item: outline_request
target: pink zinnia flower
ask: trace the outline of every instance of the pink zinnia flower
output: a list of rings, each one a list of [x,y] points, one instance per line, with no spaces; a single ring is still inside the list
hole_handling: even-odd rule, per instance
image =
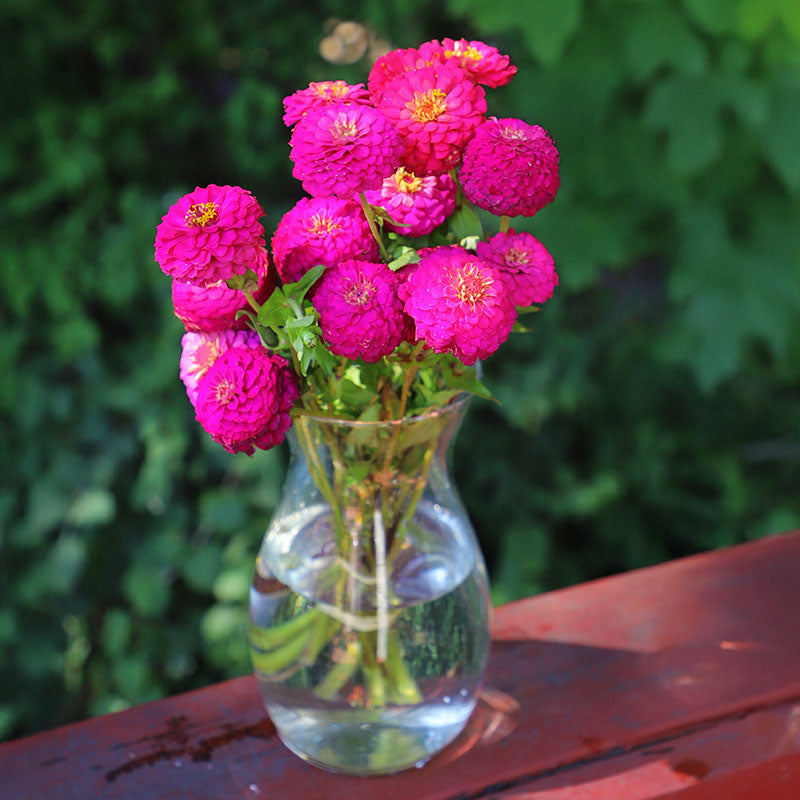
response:
[[[260,339],[258,334],[251,330],[243,331],[221,330],[210,332],[187,332],[181,339],[182,351],[180,362],[180,377],[185,386],[192,405],[196,405],[199,382],[220,355],[232,347],[260,347]]]
[[[381,99],[386,86],[398,75],[423,66],[431,66],[420,55],[419,51],[414,48],[392,50],[375,60],[371,68],[368,78],[368,87],[372,102],[376,107]]]
[[[489,356],[507,339],[516,318],[516,311],[496,268],[482,259],[457,246],[437,248],[418,263],[408,276],[404,289],[405,300],[404,310],[414,319],[416,340],[424,339],[429,347],[436,353],[452,352],[467,366]]]
[[[187,331],[218,331],[228,329],[244,329],[248,323],[244,316],[237,320],[236,315],[241,310],[251,308],[247,298],[242,291],[230,289],[224,281],[205,287],[201,287],[173,280],[172,295],[175,315],[182,321]],[[275,283],[268,268],[268,257],[265,249],[260,249],[258,263],[250,267],[259,277],[257,290],[252,294],[258,303],[263,303],[273,291]]]
[[[368,222],[360,205],[351,200],[332,198],[302,198],[279,222],[272,240],[273,259],[283,282],[296,282],[312,267],[318,264],[330,266],[344,259],[377,260],[379,252],[377,243],[370,230]]]
[[[285,112],[283,118],[285,124],[291,127],[310,110],[338,102],[369,104],[370,100],[370,95],[363,83],[354,85],[349,84],[342,80],[334,81],[311,82],[306,89],[299,90],[288,96],[283,101]]]
[[[419,177],[401,166],[394,174],[384,180],[380,189],[367,192],[366,196],[369,203],[384,208],[394,221],[401,224],[397,226],[387,223],[387,228],[403,235],[413,237],[426,235],[443,222],[454,210],[456,195],[456,184],[448,174],[434,175]]]
[[[397,128],[405,146],[404,164],[417,174],[436,174],[448,171],[459,163],[464,146],[483,120],[487,108],[484,90],[455,65],[444,62],[431,67],[424,67],[397,75],[385,89],[378,107]]]
[[[227,350],[218,357],[200,381],[196,403],[196,419],[209,434],[229,452],[244,452],[251,456],[256,448],[267,449],[282,442],[286,431],[291,425],[289,410],[300,395],[296,377],[285,359],[259,348],[236,346]]]
[[[384,178],[399,166],[403,148],[398,132],[380,111],[365,105],[337,103],[310,111],[296,124],[291,137],[291,158],[294,163],[293,176],[302,182],[304,189],[313,196],[324,197],[332,196],[350,198],[360,192],[380,186]]]
[[[404,322],[401,302],[397,294],[398,280],[387,264],[348,260],[337,264],[324,272],[314,295],[313,303],[320,315],[320,325],[331,352],[353,359],[362,358],[365,362],[374,363],[393,351],[403,338]]]
[[[492,117],[481,124],[466,147],[460,173],[460,179],[466,198],[479,207],[497,215],[532,216],[554,198],[559,187],[559,154],[551,138],[542,127],[511,118],[499,119]]]
[[[477,242],[476,254],[495,265],[498,269],[515,305],[524,307],[543,303],[550,298],[559,282],[552,257],[543,244],[529,233],[525,232],[519,233],[511,230],[507,233],[498,233],[485,242]]]
[[[265,246],[264,230],[259,220],[265,213],[251,192],[235,186],[217,186],[212,184],[204,188],[198,187],[171,207],[157,228],[155,243],[155,257],[161,268],[166,274],[184,283],[207,286],[243,273],[257,262],[258,251]]]
[[[498,49],[479,41],[473,40],[444,38],[441,42],[434,40],[425,43],[419,47],[420,57],[432,63],[439,59],[447,60],[465,70],[476,83],[492,88],[496,88],[509,83],[517,71],[516,67],[510,64],[510,57],[500,53]]]

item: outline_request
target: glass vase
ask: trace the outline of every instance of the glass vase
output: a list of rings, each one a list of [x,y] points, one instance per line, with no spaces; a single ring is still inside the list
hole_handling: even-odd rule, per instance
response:
[[[291,458],[282,496],[260,548],[250,598],[250,650],[257,680],[267,709],[283,742],[299,756],[320,767],[351,774],[386,774],[421,764],[459,735],[474,707],[489,649],[489,600],[486,572],[476,537],[448,470],[447,456],[467,402],[465,398],[421,416],[392,422],[349,421],[320,416],[299,415],[289,433]]]

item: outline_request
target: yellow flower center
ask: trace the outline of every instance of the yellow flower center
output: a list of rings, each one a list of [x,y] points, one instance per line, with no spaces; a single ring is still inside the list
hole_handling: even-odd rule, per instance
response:
[[[516,128],[508,126],[503,128],[501,132],[502,137],[507,141],[512,142],[518,142],[525,141],[527,137],[527,132],[523,129]]]
[[[218,219],[218,211],[219,207],[216,203],[210,202],[191,205],[185,216],[185,222],[187,226],[191,228],[198,227],[202,228]]]
[[[416,122],[424,123],[436,120],[447,109],[446,98],[446,93],[439,89],[432,89],[425,92],[416,92],[414,99],[408,105],[412,112],[412,117]]]
[[[482,300],[493,283],[491,277],[481,273],[478,266],[474,264],[467,264],[456,271],[453,284],[455,288],[457,296],[461,302],[470,304],[474,308],[475,304]]]
[[[504,253],[504,263],[510,267],[520,267],[529,264],[530,258],[530,253],[526,250],[511,248]]]
[[[320,97],[326,99],[332,99],[339,98],[347,94],[348,84],[341,79],[336,81],[325,81],[312,83],[313,90]]]
[[[345,114],[339,114],[337,118],[331,125],[329,130],[334,140],[342,142],[349,142],[356,138],[358,134],[357,123],[353,120],[348,120]]]
[[[233,397],[234,393],[234,386],[226,379],[221,379],[217,384],[215,388],[215,400],[220,405],[227,405]]]
[[[402,166],[393,174],[393,179],[398,190],[407,193],[414,193],[420,190],[423,184],[422,178],[415,176],[414,173],[406,171]]]
[[[335,230],[341,229],[342,225],[329,216],[319,213],[312,215],[310,227],[306,230],[310,233],[317,236],[323,236],[331,233]]]
[[[375,286],[360,274],[358,279],[350,283],[344,293],[344,300],[351,305],[362,306],[369,302],[375,292]]]
[[[457,56],[468,58],[472,60],[477,61],[482,58],[482,53],[473,46],[469,45],[465,47],[460,43],[455,43],[454,49],[445,51],[444,54],[445,58],[450,58]]]

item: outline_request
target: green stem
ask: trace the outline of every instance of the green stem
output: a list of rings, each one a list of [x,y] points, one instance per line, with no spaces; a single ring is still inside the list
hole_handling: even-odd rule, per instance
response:
[[[359,657],[361,648],[358,639],[352,639],[347,645],[341,660],[334,664],[314,689],[315,694],[323,699],[332,699],[340,690],[353,674],[359,665],[360,661]]]
[[[288,296],[287,300],[288,304],[295,315],[295,319],[300,319],[305,316],[303,310],[294,298]]]
[[[307,666],[313,665],[324,647],[330,642],[333,637],[341,628],[341,623],[328,615],[320,614],[313,628],[306,648],[302,654],[302,663]]]
[[[404,661],[402,649],[398,641],[396,632],[391,633],[388,643],[388,654],[385,665],[396,702],[403,704],[416,704],[422,702],[422,696],[416,681],[412,678]]]
[[[387,557],[389,563],[393,559],[397,544],[403,539],[395,537],[396,531],[400,530],[403,524],[408,520],[412,518],[425,490],[431,465],[436,448],[435,441],[426,451],[415,483],[415,487],[406,503],[404,493],[396,507],[404,509],[401,516],[395,521],[388,539],[391,543]]]
[[[375,648],[374,635],[366,632],[359,633],[361,645],[362,659],[362,668],[369,691],[370,707],[382,707],[386,701],[386,685],[382,669],[377,663],[374,652]]]
[[[371,231],[378,245],[382,258],[386,263],[390,260],[381,236],[377,228],[374,215],[364,193],[360,191],[359,195],[364,213]]]
[[[417,373],[419,368],[417,361],[418,357],[425,345],[425,340],[418,342],[411,354],[410,359],[411,364],[406,370],[403,385],[401,391],[400,404],[397,416],[397,420],[401,420],[405,414],[410,388]],[[394,450],[400,433],[401,424],[396,424],[393,433],[392,438],[387,448],[384,463],[384,471],[388,471],[391,467],[391,460],[394,454]]]
[[[320,460],[304,418],[300,417],[295,420],[295,427],[299,442],[306,456],[308,466],[315,483],[330,507],[335,531],[338,539],[337,543],[340,549],[347,540],[347,532],[342,515],[342,511],[326,475],[324,466]]]
[[[304,613],[272,627],[266,629],[250,624],[248,636],[251,643],[263,651],[272,650],[284,644],[304,632],[311,627],[321,612],[316,609],[312,609]]]
[[[501,233],[507,233],[509,229],[510,223],[510,217],[507,215],[501,215],[499,229]]]
[[[244,290],[245,297],[250,305],[257,314],[260,310],[261,306],[255,299],[251,291]]]
[[[272,675],[279,672],[295,662],[301,656],[309,641],[312,631],[303,631],[295,637],[273,651],[261,652],[251,649],[251,659],[256,670],[266,675]]]

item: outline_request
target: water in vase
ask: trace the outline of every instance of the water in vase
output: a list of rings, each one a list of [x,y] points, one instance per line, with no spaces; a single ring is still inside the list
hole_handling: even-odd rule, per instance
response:
[[[471,531],[461,530],[459,520],[434,504],[421,503],[400,539],[388,550],[384,574],[357,557],[344,557],[335,544],[330,518],[318,507],[305,508],[281,521],[281,529],[266,537],[257,564],[250,600],[250,646],[257,679],[271,717],[285,745],[309,761],[337,771],[363,774],[392,772],[422,763],[459,734],[473,709],[488,651],[487,618],[489,608],[485,570]]]

